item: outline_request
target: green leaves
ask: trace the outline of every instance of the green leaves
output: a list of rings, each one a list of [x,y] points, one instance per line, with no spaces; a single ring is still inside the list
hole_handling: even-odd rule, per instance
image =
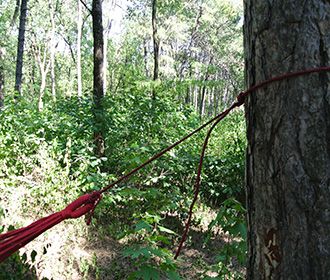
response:
[[[158,271],[154,268],[150,266],[146,265],[144,265],[140,267],[140,271],[136,272],[135,276],[141,276],[144,280],[148,280],[152,279],[156,280],[160,279],[160,275]],[[130,279],[134,279],[132,278],[127,278]]]
[[[151,229],[150,225],[146,222],[142,220],[141,220],[137,222],[136,225],[136,232],[140,231],[142,229],[146,229],[149,233],[151,230]]]
[[[160,279],[162,272],[166,274],[171,279],[181,279],[175,271],[178,267],[173,260],[167,250],[154,248],[148,246],[146,247],[138,248],[136,249],[130,248],[124,251],[122,254],[123,257],[129,257],[134,259],[138,258],[141,259],[134,264],[140,269],[132,273],[128,279],[136,279],[136,277],[140,276],[144,279]],[[157,266],[154,257],[158,257],[158,260],[160,260],[160,264]]]
[[[245,257],[247,248],[246,245],[246,240],[247,236],[246,229],[246,225],[244,217],[245,211],[246,211],[238,201],[233,198],[229,198],[224,202],[222,207],[220,208],[217,216],[209,225],[209,229],[208,234],[204,241],[204,246],[210,239],[212,235],[212,229],[216,226],[220,226],[224,232],[228,232],[232,241],[225,245],[223,249],[219,250],[218,256],[215,258],[213,267],[214,271],[219,271],[225,275],[230,274],[227,268],[223,269],[223,264],[226,263],[235,257],[241,264],[245,265]]]

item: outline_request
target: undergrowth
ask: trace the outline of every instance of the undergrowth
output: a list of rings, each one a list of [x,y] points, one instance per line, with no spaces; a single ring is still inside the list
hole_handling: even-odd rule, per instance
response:
[[[85,242],[92,244],[111,238],[116,245],[118,256],[114,257],[107,256],[110,263],[104,264],[96,252],[92,256],[76,258],[69,249],[63,251],[61,258],[71,265],[59,269],[77,269],[80,279],[243,279],[246,247],[245,215],[243,182],[244,170],[245,133],[243,111],[236,111],[221,122],[212,134],[203,166],[200,200],[195,207],[192,228],[202,242],[194,244],[188,236],[184,247],[212,256],[212,260],[197,259],[192,262],[196,267],[194,278],[183,268],[186,257],[184,253],[178,261],[173,260],[174,252],[183,231],[194,190],[197,166],[206,131],[198,133],[125,181],[109,190],[97,208],[91,226],[86,228],[83,220],[63,222],[67,225],[74,225],[80,229],[68,234],[78,239],[83,231],[87,236]],[[10,102],[1,110],[0,139],[0,179],[1,189],[0,218],[3,224],[2,231],[11,230],[8,226],[21,227],[24,223],[18,221],[33,220],[62,209],[81,194],[101,189],[107,185],[197,128],[201,123],[192,108],[182,105],[168,94],[159,94],[156,100],[151,100],[146,89],[133,86],[120,94],[103,99],[104,111],[100,112],[103,122],[101,128],[105,137],[106,153],[104,157],[95,157],[93,151],[93,133],[98,125],[93,121],[93,100],[64,99],[50,105],[40,112],[22,99],[20,103]],[[39,265],[47,258],[48,249],[44,246],[26,252],[16,253],[0,266],[0,279],[18,279],[27,276],[33,278],[43,268]],[[210,244],[221,235],[227,241],[217,248]],[[38,252],[38,265],[31,254]],[[128,263],[130,268],[125,270],[123,263]]]

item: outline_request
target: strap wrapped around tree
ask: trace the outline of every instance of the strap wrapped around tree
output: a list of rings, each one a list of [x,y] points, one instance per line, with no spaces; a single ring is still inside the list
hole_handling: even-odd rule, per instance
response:
[[[178,257],[186,235],[188,231],[192,216],[193,207],[197,199],[199,189],[201,169],[206,148],[209,136],[216,125],[233,109],[244,104],[244,99],[247,94],[254,90],[272,82],[287,79],[296,76],[315,72],[330,71],[330,66],[327,67],[323,67],[299,71],[272,78],[258,84],[239,94],[236,101],[229,108],[206,123],[191,133],[159,153],[144,163],[129,172],[114,182],[103,189],[90,194],[86,194],[81,196],[70,204],[63,210],[47,217],[41,219],[24,228],[11,231],[0,235],[0,263],[21,248],[30,242],[42,233],[66,219],[77,218],[91,211],[87,224],[89,224],[95,209],[102,197],[102,193],[106,192],[112,187],[150,163],[170,150],[213,122],[215,122],[210,129],[206,137],[202,150],[199,164],[195,191],[195,195],[190,207],[188,220],[174,259]]]

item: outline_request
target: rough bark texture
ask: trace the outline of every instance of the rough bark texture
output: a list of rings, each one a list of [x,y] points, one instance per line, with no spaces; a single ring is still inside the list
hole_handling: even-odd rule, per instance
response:
[[[95,112],[96,130],[94,133],[95,154],[100,156],[104,155],[105,150],[104,141],[104,137],[102,136],[101,129],[103,120],[101,116],[102,106],[101,102],[104,96],[103,87],[104,82],[103,69],[103,37],[102,14],[102,0],[93,0],[92,8],[93,24],[94,48],[94,74],[93,91],[95,106]]]
[[[27,4],[28,0],[22,0],[21,5],[21,12],[20,17],[19,32],[18,39],[17,52],[16,73],[15,85],[15,89],[16,95],[15,93],[15,98],[17,98],[21,96],[21,88],[22,78],[23,60],[24,44],[25,32],[25,28],[27,9]]]
[[[246,168],[248,221],[248,248],[247,279],[323,280],[330,279],[330,161],[330,74],[324,72],[310,74],[271,84],[250,94],[245,101],[248,145]],[[245,70],[245,82],[247,88],[272,77],[300,70],[330,65],[330,1],[289,0],[281,1],[245,0],[245,24],[244,28],[246,69]]]

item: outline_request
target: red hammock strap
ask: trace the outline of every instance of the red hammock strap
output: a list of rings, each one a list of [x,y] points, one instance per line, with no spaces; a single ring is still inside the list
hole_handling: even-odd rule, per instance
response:
[[[81,196],[68,205],[65,209],[61,211],[40,219],[26,227],[14,230],[0,235],[0,263],[2,262],[11,255],[18,250],[47,230],[51,228],[66,219],[74,218],[78,218],[87,213],[99,202],[101,195],[101,191],[97,191],[91,194],[86,194]]]
[[[95,202],[95,201],[99,201],[100,195],[101,197],[101,191],[97,191],[91,194],[86,194],[81,196],[77,199],[75,200],[71,203],[64,209],[61,212],[63,219],[76,218],[78,218],[87,213],[94,207],[96,207]]]

